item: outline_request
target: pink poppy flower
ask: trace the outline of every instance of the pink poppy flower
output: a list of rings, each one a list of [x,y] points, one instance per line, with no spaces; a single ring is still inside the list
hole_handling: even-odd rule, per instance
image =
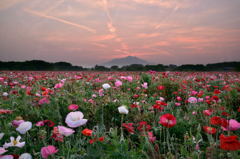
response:
[[[0,156],[0,159],[14,159],[14,156],[12,155],[2,155],[4,156]]]
[[[198,98],[198,102],[203,102],[205,100],[202,98]]]
[[[115,83],[115,86],[118,87],[122,86],[122,82],[119,80],[118,79]]]
[[[189,97],[188,100],[189,103],[197,103],[197,98],[193,97]]]
[[[145,82],[142,84],[140,85],[145,89],[149,88],[148,87],[148,84],[149,83]]]
[[[182,101],[182,98],[179,96],[177,96],[177,101]]]
[[[64,126],[58,126],[58,130],[61,135],[68,136],[72,135],[75,131],[72,129],[68,128]]]
[[[54,87],[55,89],[63,87],[64,83],[58,83],[57,84],[56,83]]]
[[[127,80],[130,82],[132,82],[133,78],[132,76],[127,76]]]
[[[49,104],[50,102],[50,101],[47,97],[43,97],[45,98],[40,99],[38,103],[40,105],[45,104]]]
[[[39,126],[44,126],[45,125],[44,121],[39,121],[34,125]]]
[[[12,126],[17,127],[22,123],[25,121],[23,120],[13,120],[12,122]]]
[[[148,132],[148,134],[149,142],[153,143],[156,139],[156,138],[153,134],[153,132]]]
[[[4,78],[0,77],[0,82],[4,82]]]
[[[77,110],[79,107],[79,106],[75,104],[72,104],[68,106],[68,110],[73,111],[73,110]]]
[[[238,120],[231,119],[228,121],[228,125],[225,127],[222,126],[222,128],[224,131],[228,131],[228,130],[232,131],[236,131],[236,130],[240,129],[240,122],[236,121]]]
[[[198,113],[194,111],[193,110],[192,115],[196,115]]]
[[[4,153],[8,151],[4,148],[0,147],[0,155],[4,154]]]
[[[193,91],[192,90],[191,95],[194,96],[199,93],[197,91]]]
[[[56,147],[51,145],[44,147],[41,148],[41,154],[44,159],[48,158],[48,156],[54,154],[58,152],[58,148],[57,150]]]
[[[128,78],[124,76],[121,76],[120,79],[125,80]]]
[[[209,116],[213,113],[212,110],[203,110],[203,114],[207,116]]]
[[[181,103],[176,102],[175,105],[176,106],[181,106]]]
[[[105,90],[101,89],[98,91],[99,95],[100,96],[104,96],[104,91]]]

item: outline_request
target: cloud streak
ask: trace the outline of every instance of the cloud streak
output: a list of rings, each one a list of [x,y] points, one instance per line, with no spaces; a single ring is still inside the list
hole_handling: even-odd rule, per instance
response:
[[[96,30],[86,26],[85,25],[81,25],[67,20],[60,18],[44,14],[44,13],[39,12],[28,9],[24,9],[24,11],[30,14],[44,18],[49,19],[62,23],[76,27],[87,31],[92,33],[96,33]]]
[[[108,29],[110,33],[112,33],[115,37],[115,41],[120,43],[120,47],[122,47],[114,50],[117,52],[121,52],[123,54],[129,55],[129,48],[128,46],[123,40],[117,33],[117,29],[113,24],[113,20],[109,11],[108,5],[108,1],[106,0],[102,0],[102,2],[103,8],[106,14],[108,19],[107,26]]]

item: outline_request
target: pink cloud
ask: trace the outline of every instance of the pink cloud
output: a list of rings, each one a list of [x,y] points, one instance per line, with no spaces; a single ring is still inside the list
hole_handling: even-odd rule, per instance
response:
[[[93,41],[102,41],[111,40],[115,38],[116,36],[113,34],[109,34],[105,35],[95,36],[91,39],[93,39]]]
[[[141,33],[137,35],[137,37],[142,38],[150,38],[157,37],[161,34],[159,33],[148,33],[150,34],[146,33]]]

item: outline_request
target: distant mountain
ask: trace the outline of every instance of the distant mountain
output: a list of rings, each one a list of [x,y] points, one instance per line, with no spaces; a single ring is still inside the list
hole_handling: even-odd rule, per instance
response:
[[[126,56],[128,57],[120,58],[116,58],[109,61],[101,65],[103,65],[109,67],[116,65],[119,66],[124,66],[134,64],[139,64],[146,65],[150,63],[146,61],[134,56]]]

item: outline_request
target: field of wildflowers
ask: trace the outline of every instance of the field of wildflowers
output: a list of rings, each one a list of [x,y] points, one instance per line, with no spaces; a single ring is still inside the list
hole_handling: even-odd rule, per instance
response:
[[[158,72],[151,71],[147,72],[0,72],[0,159],[38,159],[42,158],[67,159],[173,159],[179,158],[186,159],[214,159],[230,158],[235,159],[240,159],[240,73],[230,72]]]

